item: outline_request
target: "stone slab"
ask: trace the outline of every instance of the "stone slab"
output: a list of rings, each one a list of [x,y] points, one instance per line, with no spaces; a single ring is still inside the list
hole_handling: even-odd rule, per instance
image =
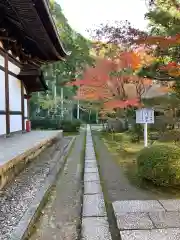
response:
[[[171,199],[167,200],[159,200],[159,201],[162,205],[167,211],[180,211],[180,200],[176,200]]]
[[[85,159],[85,163],[88,162],[92,162],[97,163],[96,159],[94,158],[92,159]]]
[[[54,130],[50,131],[45,131],[41,130],[43,131],[32,131],[28,133],[22,134],[16,134],[11,137],[7,138],[0,138],[0,167],[3,167],[3,165],[7,164],[11,161],[19,156],[29,152],[29,151],[34,149],[41,145],[43,145],[48,141],[57,137],[60,138],[64,137],[63,136],[63,132],[61,130],[59,131]]]
[[[86,159],[84,160],[89,161],[96,161],[96,156],[91,156],[93,157],[88,156],[84,158]]]
[[[93,194],[102,193],[102,191],[101,184],[98,182],[93,181],[91,182],[85,182],[84,185],[84,194]]]
[[[87,160],[89,161],[85,161],[85,167],[92,168],[96,168],[97,166],[97,165],[96,161],[91,161]]]
[[[120,232],[121,236],[121,240],[179,240],[180,238],[180,229],[174,229],[170,228],[172,229],[162,229],[144,230],[140,230],[122,231]]]
[[[89,155],[85,155],[85,159],[96,159],[95,153],[94,155],[88,154]]]
[[[94,153],[90,152],[92,153],[87,153],[85,156],[85,158],[95,158],[96,157],[95,153]]]
[[[149,215],[154,224],[155,227],[158,228],[177,228],[179,227],[180,229],[180,212],[153,212],[149,213]]]
[[[98,168],[97,167],[91,168],[93,167],[88,168],[90,167],[85,167],[85,173],[98,173]]]
[[[122,213],[141,212],[152,212],[165,211],[165,209],[161,206],[159,202],[155,200],[130,200],[128,201],[119,201],[113,202],[113,206],[115,213],[116,216],[120,215]]]
[[[154,227],[152,222],[148,214],[149,213],[122,213],[124,214],[120,214],[116,219],[117,219],[117,224],[119,229],[124,230],[141,229],[153,229]]]
[[[104,201],[103,194],[96,194],[92,195],[84,195],[83,200],[83,217],[103,217],[107,215]]]
[[[97,173],[85,173],[84,176],[84,182],[89,181],[100,181],[99,174]]]
[[[82,221],[82,240],[112,240],[111,235],[109,229],[109,225],[107,219],[108,218],[96,218],[92,217],[94,218],[83,218]]]

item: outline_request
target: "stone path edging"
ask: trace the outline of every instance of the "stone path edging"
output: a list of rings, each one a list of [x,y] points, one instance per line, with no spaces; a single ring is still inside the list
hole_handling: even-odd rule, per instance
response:
[[[109,226],[105,204],[101,185],[100,180],[97,164],[96,157],[93,144],[90,127],[91,126],[87,125],[86,142],[85,160],[84,179],[84,191],[83,202],[82,221],[81,240],[112,240],[111,235],[109,230]]]
[[[44,201],[50,190],[52,186],[56,179],[56,177],[60,170],[62,166],[64,165],[60,163],[63,161],[58,161],[55,165],[51,172],[47,178],[45,183],[43,187],[38,193],[36,197],[30,206],[17,226],[12,233],[11,236],[10,240],[22,240],[26,238],[28,234],[29,230],[33,224],[36,219],[39,212],[43,206]],[[74,136],[68,145],[67,149],[65,156],[60,157],[63,158],[64,158],[64,161],[75,139],[75,137]]]

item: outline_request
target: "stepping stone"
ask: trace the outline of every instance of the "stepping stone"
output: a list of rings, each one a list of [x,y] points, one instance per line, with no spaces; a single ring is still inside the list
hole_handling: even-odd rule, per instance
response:
[[[96,159],[96,155],[94,154],[87,154],[86,153],[85,158],[89,158],[92,159],[92,158]]]
[[[99,174],[97,173],[85,173],[84,176],[84,182],[89,181],[100,181]]]
[[[104,201],[103,194],[95,194],[93,195],[84,195],[83,200],[83,217],[102,217],[107,216],[105,205]]]
[[[96,162],[95,156],[94,158],[85,158],[85,163],[87,161],[92,162]]]
[[[123,213],[116,217],[117,221],[118,228],[122,230],[142,229],[153,229],[154,227],[152,222],[148,215],[148,213]]]
[[[176,229],[170,228],[172,229],[162,229],[144,230],[140,230],[122,231],[120,232],[122,240],[176,240],[180,239],[180,229]]]
[[[159,201],[162,205],[167,211],[180,211],[180,200],[159,200]]]
[[[109,225],[107,220],[108,219],[103,217],[99,218],[97,217],[90,218],[87,217],[82,219],[82,240],[112,240],[111,235],[109,229]]]
[[[119,201],[113,202],[113,206],[115,213],[116,216],[118,216],[122,213],[142,212],[152,212],[165,211],[165,209],[161,206],[159,202],[155,200],[141,200],[143,201],[137,200],[131,200],[129,201]]]
[[[180,212],[153,212],[149,213],[149,215],[156,228],[177,228],[179,227],[180,229]]]
[[[98,173],[98,168],[97,167],[91,168],[85,167],[85,173]]]
[[[96,182],[95,181],[91,182],[85,182],[84,185],[84,194],[95,194],[99,193],[102,194],[102,190],[100,182]]]
[[[88,167],[89,168],[93,168],[97,167],[97,165],[96,161],[91,161],[87,160],[89,161],[85,161],[85,168]]]

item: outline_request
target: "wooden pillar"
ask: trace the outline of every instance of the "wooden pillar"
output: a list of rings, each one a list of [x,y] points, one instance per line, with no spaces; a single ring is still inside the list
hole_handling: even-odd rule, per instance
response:
[[[6,113],[6,135],[8,136],[10,133],[10,113],[9,98],[9,83],[8,68],[8,54],[5,53],[4,57],[5,63],[5,97]]]
[[[24,120],[25,119],[24,112],[25,112],[24,109],[25,108],[24,103],[24,85],[22,81],[21,82],[21,105],[22,119],[22,131],[23,133],[25,129],[25,125]]]

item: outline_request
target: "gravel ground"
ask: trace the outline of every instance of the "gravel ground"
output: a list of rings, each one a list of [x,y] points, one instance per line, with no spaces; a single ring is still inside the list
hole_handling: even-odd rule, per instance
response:
[[[156,196],[145,191],[137,188],[131,185],[127,178],[124,174],[122,170],[104,144],[102,140],[101,141],[97,135],[94,136],[95,147],[98,154],[98,161],[100,168],[100,174],[104,183],[105,190],[107,194],[108,201],[112,202],[120,200],[145,200],[152,199],[150,200],[156,199]]]
[[[55,186],[50,195],[47,203],[43,210],[38,222],[35,225],[35,230],[29,240],[51,240],[55,239],[62,240],[74,240],[78,239],[79,232],[78,229],[80,223],[81,213],[82,180],[82,163],[81,156],[84,145],[83,143],[84,137],[82,133],[81,135],[76,138],[75,143],[65,165],[64,170],[60,173]]]
[[[12,230],[16,226],[26,210],[27,210],[29,205],[32,201],[36,195],[38,191],[44,183],[47,176],[53,167],[56,161],[59,159],[60,153],[65,145],[72,139],[69,137],[65,137],[64,139],[55,143],[44,151],[35,159],[28,165],[26,169],[19,174],[12,183],[7,186],[5,190],[1,192],[0,197],[0,240],[8,240]]]

